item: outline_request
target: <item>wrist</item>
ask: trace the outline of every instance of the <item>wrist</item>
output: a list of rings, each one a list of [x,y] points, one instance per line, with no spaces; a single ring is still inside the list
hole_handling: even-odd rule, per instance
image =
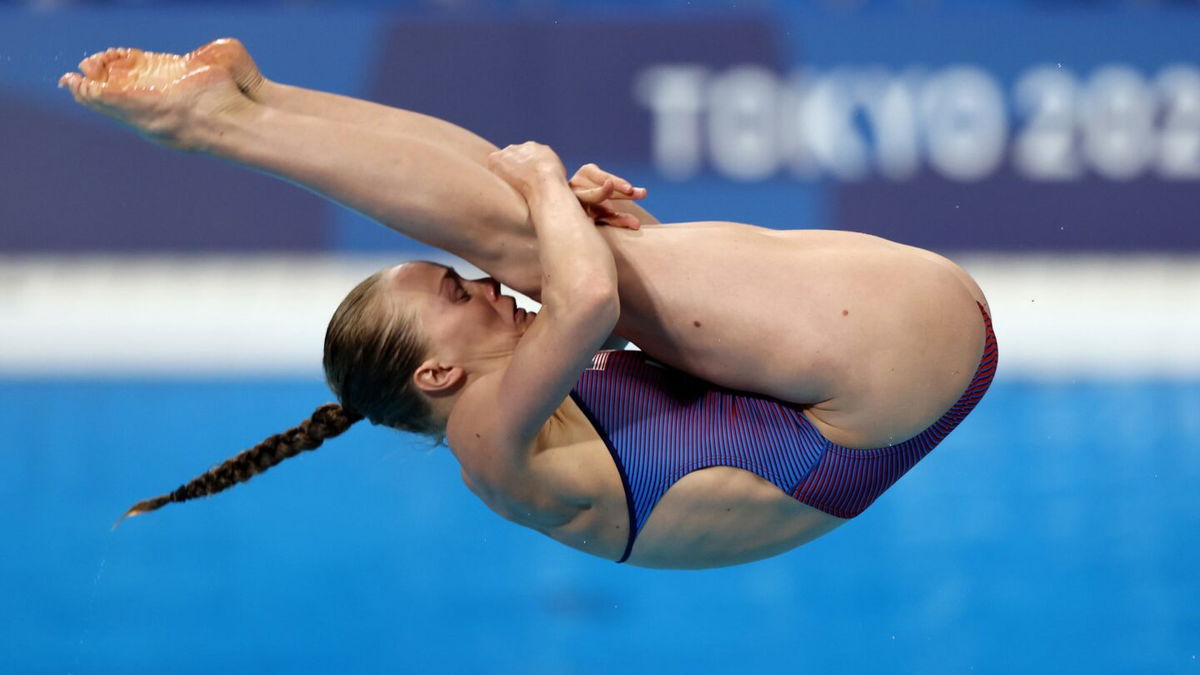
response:
[[[533,175],[525,182],[522,191],[527,200],[547,195],[563,189],[570,189],[560,168],[548,163],[534,168]]]

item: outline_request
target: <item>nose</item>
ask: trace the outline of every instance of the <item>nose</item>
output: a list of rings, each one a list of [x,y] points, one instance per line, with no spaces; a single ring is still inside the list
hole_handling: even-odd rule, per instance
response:
[[[501,288],[499,282],[490,277],[486,277],[474,280],[474,282],[480,284],[487,290],[490,299],[494,301],[500,297],[501,293]]]

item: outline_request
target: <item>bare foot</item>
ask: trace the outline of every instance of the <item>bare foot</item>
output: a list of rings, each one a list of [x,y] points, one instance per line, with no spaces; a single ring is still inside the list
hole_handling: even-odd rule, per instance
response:
[[[69,88],[78,103],[128,125],[157,142],[183,150],[201,150],[203,125],[218,115],[247,108],[254,104],[239,88],[231,72],[217,62],[218,53],[210,51],[202,55],[198,51],[184,56],[123,49],[110,49],[87,58],[78,65],[81,73],[69,73],[60,78],[59,85]],[[250,72],[258,72],[250,60]]]

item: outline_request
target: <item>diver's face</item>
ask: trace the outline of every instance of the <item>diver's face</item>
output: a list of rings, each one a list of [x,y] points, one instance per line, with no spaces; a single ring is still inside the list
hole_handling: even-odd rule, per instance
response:
[[[407,307],[414,312],[431,349],[447,362],[463,365],[472,360],[510,354],[537,314],[517,308],[513,297],[500,294],[500,284],[491,278],[467,280],[461,278],[452,268],[428,262],[412,262],[399,265],[386,271],[381,280],[397,309]]]

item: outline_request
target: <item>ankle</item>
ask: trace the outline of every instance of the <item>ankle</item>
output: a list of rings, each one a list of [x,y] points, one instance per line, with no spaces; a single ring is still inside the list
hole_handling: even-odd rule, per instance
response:
[[[221,156],[230,156],[235,149],[230,146],[240,136],[236,132],[253,127],[260,119],[267,108],[246,96],[240,96],[222,101],[220,105],[206,111],[197,111],[191,118],[178,135],[178,147],[183,150]]]
[[[287,108],[287,101],[291,87],[265,78],[260,73],[256,73],[255,81],[248,86],[243,86],[239,81],[239,85],[247,96],[255,102],[264,106],[276,108]]]
[[[255,102],[266,104],[276,93],[279,85],[268,80],[255,68],[246,73],[238,74],[235,79],[238,87],[245,96]]]

